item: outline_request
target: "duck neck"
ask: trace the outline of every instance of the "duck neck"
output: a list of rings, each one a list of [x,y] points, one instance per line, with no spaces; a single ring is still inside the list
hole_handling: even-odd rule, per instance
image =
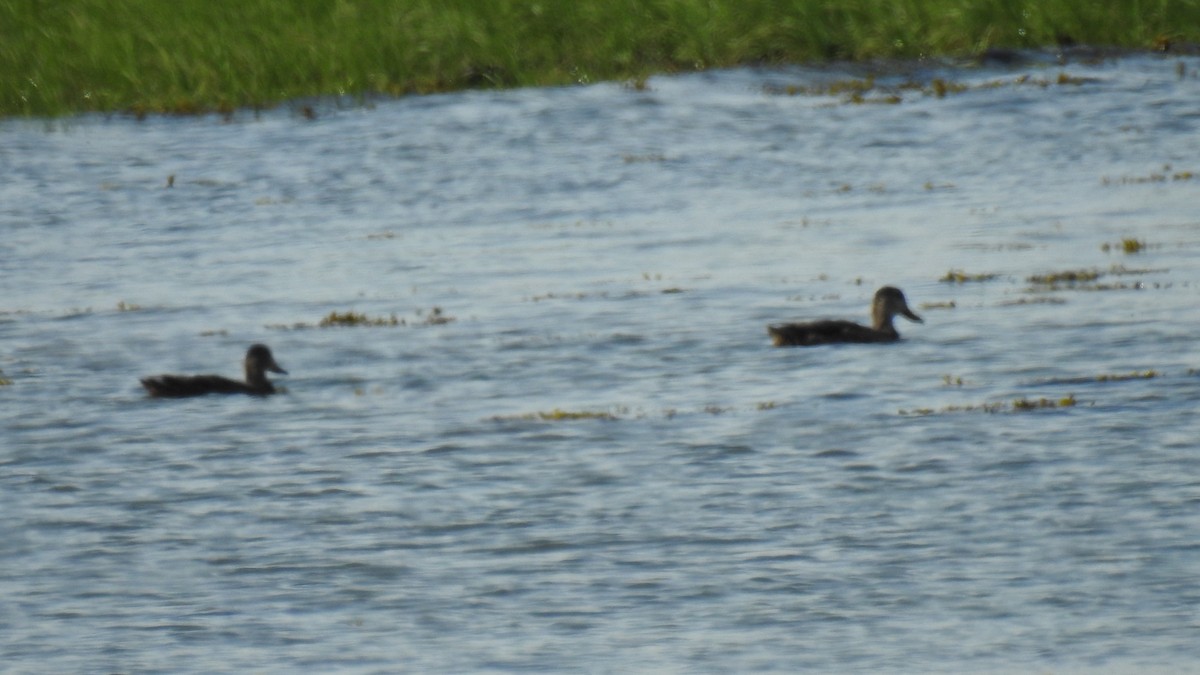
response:
[[[248,364],[245,370],[245,375],[247,384],[250,388],[258,390],[269,390],[273,387],[267,378],[264,370],[260,368],[255,368]]]
[[[875,307],[873,313],[873,317],[872,328],[876,331],[889,335],[894,336],[898,334],[893,324],[893,316],[887,312],[881,307]]]

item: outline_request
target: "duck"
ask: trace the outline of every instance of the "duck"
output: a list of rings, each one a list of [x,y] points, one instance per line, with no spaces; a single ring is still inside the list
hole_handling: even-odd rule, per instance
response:
[[[893,324],[893,319],[897,314],[917,323],[923,323],[923,319],[911,310],[902,291],[892,286],[884,286],[875,293],[872,304],[872,323],[870,327],[844,320],[824,320],[808,323],[777,324],[768,326],[767,330],[775,346],[812,346],[843,343],[880,343],[897,341],[901,337]]]
[[[199,396],[210,394],[245,394],[257,396],[266,396],[276,393],[276,388],[266,376],[267,371],[286,375],[287,371],[277,364],[270,349],[265,344],[253,344],[248,350],[244,359],[245,382],[243,382],[216,375],[163,375],[141,378],[140,382],[152,398],[177,398]]]

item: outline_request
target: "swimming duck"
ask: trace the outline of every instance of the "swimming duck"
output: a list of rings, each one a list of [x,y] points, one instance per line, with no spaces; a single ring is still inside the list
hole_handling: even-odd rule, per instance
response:
[[[768,332],[775,346],[810,346],[839,343],[871,343],[896,341],[900,337],[893,324],[893,318],[898,314],[918,323],[923,323],[922,319],[908,308],[904,294],[896,287],[884,286],[875,293],[872,305],[872,326],[868,327],[846,320],[825,320],[808,323],[781,324],[768,326]]]
[[[272,383],[266,378],[266,371],[287,374],[275,361],[269,348],[262,344],[254,344],[248,350],[244,359],[245,383],[216,375],[185,376],[181,375],[164,375],[142,378],[141,383],[151,397],[187,397],[218,393],[223,394],[240,393],[261,396],[273,394],[276,390]]]

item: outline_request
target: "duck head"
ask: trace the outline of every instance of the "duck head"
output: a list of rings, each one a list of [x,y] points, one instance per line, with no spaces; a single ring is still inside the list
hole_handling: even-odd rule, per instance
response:
[[[254,385],[259,383],[266,382],[266,371],[284,374],[288,372],[276,363],[270,350],[265,344],[254,344],[249,349],[244,360],[244,367],[247,383]]]
[[[916,314],[908,307],[905,296],[898,288],[886,286],[879,289],[874,296],[872,307],[873,328],[880,331],[889,332],[894,332],[893,319],[896,315],[900,315],[914,322],[923,323],[923,319]]]

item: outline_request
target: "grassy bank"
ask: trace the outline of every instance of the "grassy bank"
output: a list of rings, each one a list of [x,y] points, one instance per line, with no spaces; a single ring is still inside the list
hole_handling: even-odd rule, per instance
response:
[[[74,0],[70,2],[0,0],[0,115],[56,115],[79,111],[196,112],[269,105],[298,97],[327,94],[401,94],[486,86],[522,86],[643,77],[650,73],[757,63],[974,53],[990,47],[1035,47],[1063,42],[1147,48],[1164,39],[1200,41],[1200,3],[1187,0],[1111,0],[1105,3],[1076,0],[437,0],[242,0],[233,4],[199,0]]]

